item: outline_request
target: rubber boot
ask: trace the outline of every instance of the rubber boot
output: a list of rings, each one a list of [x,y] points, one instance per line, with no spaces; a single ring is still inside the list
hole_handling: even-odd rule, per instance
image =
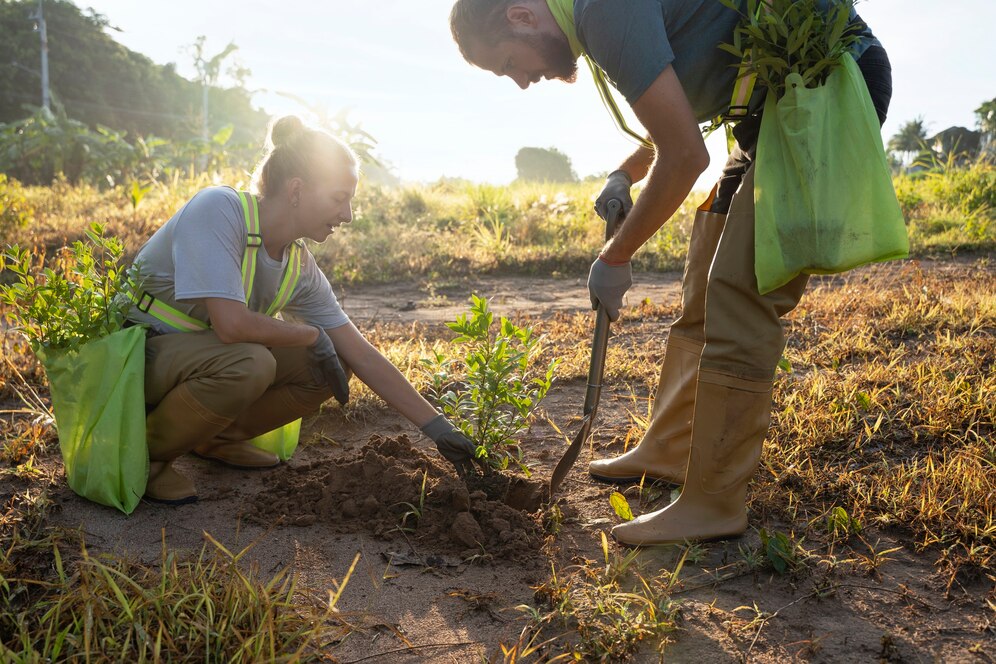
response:
[[[318,410],[323,402],[331,396],[331,390],[307,390],[295,385],[284,385],[269,389],[233,422],[212,440],[195,448],[194,452],[199,456],[241,469],[258,469],[271,468],[281,463],[277,456],[254,446],[247,441]]]
[[[208,410],[193,397],[188,385],[184,383],[171,390],[147,417],[147,438],[150,462],[150,475],[145,496],[157,501],[175,504],[196,501],[196,491],[192,482],[172,468],[172,461],[191,450],[200,442],[211,439],[218,433],[228,427],[232,420],[221,416]]]
[[[704,370],[699,372],[689,463],[684,486],[678,500],[665,508],[613,527],[612,536],[621,543],[634,546],[717,540],[741,535],[747,528],[746,501],[747,484],[757,467],[770,419],[771,382],[748,380],[713,371]]]
[[[595,460],[589,464],[589,475],[598,480],[621,484],[645,481],[661,481],[679,485],[685,476],[689,450],[699,361],[704,344],[687,338],[669,335],[648,429],[637,446],[624,454],[615,458]]]
[[[176,471],[172,466],[172,462],[162,461],[150,461],[149,468],[149,475],[146,488],[145,497],[153,501],[173,505],[181,505],[198,501],[196,488],[193,482]]]

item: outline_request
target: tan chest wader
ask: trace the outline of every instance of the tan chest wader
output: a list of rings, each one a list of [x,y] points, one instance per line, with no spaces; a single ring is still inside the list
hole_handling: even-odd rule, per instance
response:
[[[745,503],[747,482],[756,468],[769,421],[772,374],[783,345],[779,317],[795,306],[805,286],[804,278],[764,297],[757,292],[754,276],[753,172],[748,173],[729,213],[711,211],[716,189],[696,213],[684,274],[681,317],[671,326],[648,429],[637,447],[617,458],[592,461],[589,471],[594,478],[615,482],[658,480],[683,485],[678,500],[667,507],[614,527],[611,534],[623,544],[646,545],[725,538],[742,534],[747,526]],[[754,84],[754,76],[743,76],[750,63],[744,62],[735,85],[729,111],[704,130],[707,135],[720,126],[726,124],[728,149],[734,149],[729,123],[747,117]],[[751,357],[751,364],[768,365],[772,353],[771,370],[764,378],[740,367],[730,356],[742,352]],[[594,76],[604,102],[625,133],[641,138],[624,126],[602,76]]]
[[[589,465],[589,474],[595,479],[618,484],[661,482],[676,485],[684,483],[689,453],[699,365],[705,342],[705,297],[712,257],[724,228],[727,214],[710,212],[716,193],[716,188],[698,209],[695,216],[683,275],[681,316],[670,326],[660,374],[652,406],[648,428],[638,445],[618,457],[593,460]],[[756,76],[749,73],[749,60],[740,64],[728,111],[714,119],[702,132],[707,136],[721,126],[726,126],[728,148],[732,150],[731,123],[747,118]],[[594,77],[603,102],[621,130],[632,137],[641,138],[627,127],[603,75]],[[585,56],[594,73],[598,66]],[[642,140],[643,145],[653,147],[648,141]]]
[[[247,305],[251,298],[256,271],[258,251],[262,245],[260,230],[257,198],[242,191],[238,193],[243,209],[247,232],[247,242],[241,266],[241,277]],[[195,332],[210,329],[210,324],[186,314],[146,291],[139,296],[132,292],[131,297],[136,307],[141,311],[150,315],[177,332]],[[299,440],[301,420],[297,419],[283,426],[249,440],[253,446],[275,455],[282,461],[288,460],[295,450]],[[299,241],[290,245],[287,263],[275,298],[265,312],[269,316],[275,316],[286,306],[294,292],[301,275],[303,248]]]

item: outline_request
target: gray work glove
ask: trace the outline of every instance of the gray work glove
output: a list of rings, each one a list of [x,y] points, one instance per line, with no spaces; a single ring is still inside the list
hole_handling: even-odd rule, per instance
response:
[[[312,374],[316,382],[329,386],[332,390],[334,398],[344,406],[349,400],[349,379],[342,367],[333,344],[325,330],[320,327],[315,326],[319,333],[315,342],[308,346],[308,353]]]
[[[592,264],[587,282],[592,308],[597,309],[600,303],[605,309],[611,322],[619,319],[619,311],[622,305],[623,297],[632,284],[632,276],[631,263],[628,261],[620,265],[609,264],[599,256]]]
[[[622,204],[622,216],[626,217],[633,206],[631,194],[632,181],[628,173],[622,170],[616,170],[608,175],[605,184],[594,205],[596,213],[604,220],[608,220],[608,202],[613,199],[618,199]]]
[[[421,427],[421,431],[435,443],[440,454],[453,464],[459,476],[464,477],[475,469],[473,463],[482,463],[476,456],[476,446],[443,415],[440,414]]]

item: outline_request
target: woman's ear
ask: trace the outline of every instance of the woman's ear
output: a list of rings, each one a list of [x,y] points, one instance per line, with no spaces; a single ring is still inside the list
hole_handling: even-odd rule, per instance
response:
[[[287,203],[292,207],[298,207],[303,187],[303,180],[297,176],[288,180],[285,191]]]

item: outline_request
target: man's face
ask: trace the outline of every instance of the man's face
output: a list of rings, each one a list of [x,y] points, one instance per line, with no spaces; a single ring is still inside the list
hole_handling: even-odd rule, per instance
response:
[[[509,39],[498,42],[494,47],[480,46],[476,50],[474,60],[477,65],[499,76],[507,76],[513,79],[520,88],[525,89],[542,79],[558,79],[572,84],[576,79],[577,71],[577,63],[566,38],[560,32],[556,35],[536,31],[515,34]]]

